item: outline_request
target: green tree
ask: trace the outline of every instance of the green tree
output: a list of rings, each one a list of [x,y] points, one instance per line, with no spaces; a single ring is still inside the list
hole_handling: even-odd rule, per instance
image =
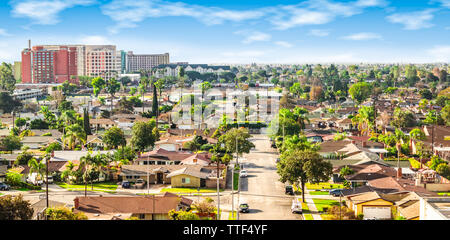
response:
[[[301,186],[302,192],[302,201],[305,202],[304,194],[305,190],[305,183],[310,182],[315,183],[323,181],[328,181],[330,176],[332,173],[332,166],[330,162],[324,161],[322,156],[316,152],[311,150],[301,151],[303,150],[294,150],[290,151],[287,151],[282,154],[280,162],[277,165],[277,172],[280,176],[280,181],[284,183],[288,182],[292,184],[296,184],[297,186]]]
[[[22,103],[18,100],[16,100],[7,92],[0,92],[0,111],[2,111],[4,113],[10,113],[14,111],[17,111],[21,106],[22,108]]]
[[[122,146],[122,147],[126,145],[126,140],[124,132],[119,128],[117,127],[112,127],[106,131],[103,137],[103,141],[107,146],[109,148],[116,149],[120,146]]]
[[[86,134],[86,135],[90,135],[92,134],[90,124],[89,114],[87,108],[84,108],[83,111],[83,127]]]
[[[106,83],[104,79],[100,77],[95,77],[97,78],[93,78],[91,84],[93,88],[93,90],[95,97],[98,97],[99,94],[104,87],[105,87]]]
[[[157,137],[153,131],[156,127],[156,122],[153,118],[147,122],[136,122],[132,128],[132,135],[131,142],[132,146],[142,152],[143,151],[148,147],[151,146],[153,147],[155,142],[157,141]]]
[[[159,114],[158,113],[159,108],[158,107],[158,101],[156,85],[154,83],[153,86],[153,91],[152,108],[152,112],[153,116],[155,116],[157,120]]]
[[[297,82],[295,83],[291,86],[289,90],[290,90],[291,93],[298,97],[300,97],[303,93],[303,89],[301,87],[300,83]]]
[[[416,120],[415,116],[411,111],[402,109],[401,108],[397,108],[394,110],[394,114],[393,119],[391,122],[392,125],[398,128],[411,127],[417,126],[416,125]]]
[[[244,128],[235,128],[229,130],[223,135],[219,138],[219,143],[224,143],[225,145],[226,151],[230,153],[237,153],[237,156],[242,156],[243,153],[249,153],[251,149],[255,147],[255,145],[248,139],[252,136],[248,133],[248,130]],[[239,165],[238,159],[236,161]]]
[[[65,138],[63,142],[64,142],[65,145],[66,137],[69,141],[69,148],[74,150],[77,140],[81,143],[84,144],[86,141],[86,134],[84,131],[83,127],[82,127],[78,124],[71,124],[73,125],[69,125],[66,129],[64,137]]]
[[[355,101],[359,104],[360,104],[366,100],[371,94],[371,89],[372,89],[371,85],[365,82],[359,82],[352,85],[349,90],[349,93],[354,101]]]
[[[30,173],[35,173],[37,174],[39,178],[37,179],[42,179],[46,172],[46,165],[41,162],[43,161],[39,162],[34,158],[32,158],[32,159],[28,161],[28,165],[30,168]]]
[[[179,211],[174,210],[170,210],[168,214],[170,219],[173,220],[200,220],[199,216],[198,215],[194,213],[189,211],[189,212],[181,210]]]
[[[111,102],[111,113],[113,110],[113,102],[115,94],[120,90],[120,84],[115,78],[111,78],[111,79],[107,81],[106,86],[106,92],[110,94]]]
[[[34,211],[29,201],[23,200],[23,196],[21,194],[17,196],[7,195],[0,198],[0,220],[31,220]]]
[[[344,177],[350,175],[354,174],[355,172],[354,170],[347,166],[343,166],[345,167],[341,168],[340,173],[339,171],[340,176]]]
[[[19,165],[28,165],[28,163],[32,158],[33,160],[33,154],[32,154],[26,150],[25,150],[20,154],[18,155],[14,164]]]
[[[23,144],[21,142],[20,138],[16,136],[6,136],[0,140],[0,145],[1,149],[12,152],[13,150],[17,150],[21,148]]]
[[[88,220],[88,218],[85,214],[81,212],[75,213],[70,209],[66,207],[53,207],[46,209],[46,215],[48,216],[48,220]]]
[[[16,81],[13,74],[12,65],[4,62],[0,65],[0,89],[3,90],[7,91],[11,93],[14,91],[15,87]]]
[[[448,164],[449,163],[440,163],[436,168],[436,172],[440,175],[448,179],[450,178],[450,168]]]

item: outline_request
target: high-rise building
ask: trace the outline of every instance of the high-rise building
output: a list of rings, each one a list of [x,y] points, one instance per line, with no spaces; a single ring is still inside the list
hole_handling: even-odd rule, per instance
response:
[[[116,76],[124,71],[125,67],[123,60],[125,53],[124,51],[116,51],[116,46],[112,45],[43,45],[26,48],[22,52],[22,83],[61,83],[67,81],[76,83],[78,80],[78,76],[102,77],[106,80]]]
[[[66,81],[77,82],[77,51],[76,47],[60,46],[53,48],[48,48],[44,46],[34,46],[32,49],[28,48],[22,51],[22,83],[62,83]]]
[[[121,73],[122,65],[122,61],[121,52],[116,50],[116,46],[112,45],[85,45],[86,51],[85,59],[86,63],[85,68],[87,76],[95,77],[99,76],[107,80],[113,77],[117,77]]]
[[[132,51],[129,51],[126,57],[127,65],[127,72],[138,72],[142,70],[146,70],[147,71],[152,69],[159,65],[164,64],[169,64],[169,53],[159,54],[135,54],[134,55]]]

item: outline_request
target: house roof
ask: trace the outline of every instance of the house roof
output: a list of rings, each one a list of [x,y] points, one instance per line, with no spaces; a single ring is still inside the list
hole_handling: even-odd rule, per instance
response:
[[[420,215],[420,201],[416,200],[415,202],[410,205],[409,205],[406,207],[399,207],[398,210],[403,217],[404,217],[408,220],[419,217]]]
[[[365,202],[381,199],[386,200],[382,198],[380,194],[375,191],[371,191],[373,192],[369,192],[356,195],[351,196],[347,196],[347,198],[356,204],[360,204]],[[388,201],[387,199],[386,201]]]
[[[343,148],[350,143],[352,142],[350,141],[344,140],[342,141],[326,141],[321,143],[320,146],[321,147],[319,151],[318,152],[326,153],[331,152],[336,152],[341,149]]]
[[[177,208],[184,197],[181,197],[169,195],[163,196],[142,197],[138,196],[129,197],[127,196],[115,197],[105,197],[101,196],[95,197],[78,197],[73,200],[78,202],[78,207],[73,211],[78,211],[96,214],[121,213],[144,214],[167,214],[171,210]],[[185,200],[184,200],[184,202],[190,202]]]
[[[193,139],[193,137],[188,137],[174,136],[170,136],[166,138],[155,142],[155,145],[164,144],[178,144],[182,145],[185,142],[194,140]]]
[[[373,164],[369,165],[363,165],[366,167],[361,168],[359,171],[354,174],[344,177],[348,180],[353,181],[359,181],[357,180],[366,181],[370,181],[376,179],[383,178],[391,176],[396,176],[396,171],[392,168],[377,164]],[[375,186],[373,187],[377,187],[379,186]]]
[[[203,165],[207,165],[211,163],[211,160],[209,156],[208,155],[210,154],[196,154],[182,160],[181,163],[181,164],[186,165],[198,164]]]
[[[162,148],[160,148],[155,150],[141,154],[137,161],[155,160],[160,161],[166,160],[173,161],[180,161],[190,157],[194,155],[194,154],[189,152],[171,151],[166,150]]]
[[[168,172],[168,173],[182,169],[188,166],[185,165],[124,165],[121,167],[121,171],[120,175],[124,176],[124,175],[145,176],[148,174],[153,174],[156,172]],[[189,166],[190,167],[197,168],[201,169],[203,167],[196,165],[191,165],[193,166]]]
[[[203,179],[206,179],[208,174],[208,173],[204,171],[203,172],[201,168],[193,167],[192,165],[186,166],[185,164],[185,167],[181,169],[174,171],[168,174],[166,177],[169,178],[180,175],[187,175]]]
[[[110,119],[105,119],[99,118],[101,119],[90,119],[89,122],[91,124],[100,124],[100,125],[104,124],[111,125],[115,125],[116,123]]]

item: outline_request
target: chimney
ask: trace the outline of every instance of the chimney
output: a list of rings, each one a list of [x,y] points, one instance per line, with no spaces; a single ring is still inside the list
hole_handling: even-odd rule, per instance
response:
[[[402,169],[400,166],[397,170],[397,179],[401,179],[402,177]]]
[[[362,141],[362,147],[366,147],[367,146],[367,142],[366,141]]]
[[[74,200],[74,208],[77,209],[79,208],[79,199],[77,196]]]
[[[352,144],[356,144],[356,141],[354,140],[351,141]]]

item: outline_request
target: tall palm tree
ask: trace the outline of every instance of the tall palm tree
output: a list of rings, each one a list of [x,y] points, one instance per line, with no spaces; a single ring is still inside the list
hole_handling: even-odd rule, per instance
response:
[[[46,171],[46,165],[41,162],[43,161],[39,162],[34,158],[32,158],[32,159],[28,161],[28,165],[30,168],[30,173],[37,173],[38,177],[39,176],[41,180]]]
[[[90,177],[92,170],[92,165],[95,160],[94,159],[90,152],[85,156],[81,157],[80,160],[79,169],[83,171],[83,179],[85,186],[85,196],[87,196],[87,184],[90,179]]]
[[[398,162],[397,167],[400,168],[400,166],[399,162],[400,162],[399,158],[401,150],[402,142],[406,140],[407,138],[407,137],[400,129],[396,128],[395,131],[394,137],[396,145],[397,152],[397,156]]]
[[[84,144],[86,141],[86,134],[83,128],[78,124],[73,124],[67,127],[67,131],[65,133],[65,138],[66,136],[69,140],[69,145],[70,149],[74,149],[76,142],[76,140],[78,140],[82,143]],[[66,138],[63,142],[65,146],[65,144]]]

